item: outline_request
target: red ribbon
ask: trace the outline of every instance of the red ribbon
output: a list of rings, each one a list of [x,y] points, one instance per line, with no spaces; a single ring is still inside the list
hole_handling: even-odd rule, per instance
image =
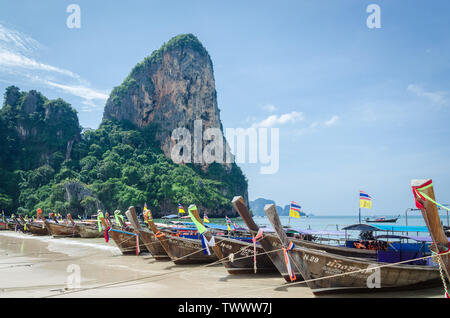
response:
[[[109,242],[109,233],[110,227],[108,227],[105,231],[105,235],[104,235],[106,243],[107,242]]]
[[[139,235],[140,234],[136,233],[136,255],[139,255],[140,251],[139,244]]]
[[[256,273],[257,269],[256,262],[257,264],[256,253],[257,255],[256,248],[256,244],[257,240],[263,236],[263,232],[262,229],[259,229],[256,236],[253,236],[252,234],[252,238],[254,250],[254,272]]]
[[[427,201],[425,197],[422,196],[418,190],[431,184],[432,184],[432,180],[429,180],[424,184],[420,186],[416,187],[413,186],[412,189],[414,195],[416,207],[419,209],[423,209],[425,208],[422,203],[418,201],[418,197],[419,198],[424,202]]]

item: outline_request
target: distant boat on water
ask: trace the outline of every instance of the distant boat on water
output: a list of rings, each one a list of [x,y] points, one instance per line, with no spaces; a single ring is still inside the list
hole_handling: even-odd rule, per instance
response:
[[[366,218],[365,222],[368,223],[397,223],[395,222],[399,219],[400,215],[398,217],[394,218],[387,219],[386,217],[380,217],[372,219],[368,218]]]

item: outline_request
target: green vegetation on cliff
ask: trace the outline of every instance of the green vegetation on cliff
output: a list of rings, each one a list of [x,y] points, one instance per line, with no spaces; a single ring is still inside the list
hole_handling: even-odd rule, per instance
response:
[[[81,135],[76,112],[69,104],[60,99],[51,101],[35,91],[25,93],[14,87],[9,87],[5,95],[5,100],[0,113],[0,142],[2,150],[0,154],[0,208],[9,213],[14,212],[33,214],[37,208],[42,208],[45,213],[54,212],[91,215],[100,205],[110,212],[116,209],[125,210],[131,205],[142,207],[145,202],[157,215],[176,212],[177,203],[185,205],[195,203],[202,209],[212,215],[231,214],[231,200],[234,195],[240,195],[240,189],[247,189],[247,182],[239,167],[233,164],[231,172],[226,172],[220,164],[211,164],[206,171],[195,165],[177,165],[164,155],[155,140],[155,126],[138,129],[134,126],[105,119],[97,130],[85,130]]]

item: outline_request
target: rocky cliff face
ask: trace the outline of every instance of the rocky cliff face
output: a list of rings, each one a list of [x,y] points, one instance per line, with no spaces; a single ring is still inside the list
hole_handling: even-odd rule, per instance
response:
[[[262,198],[259,198],[253,201],[250,201],[250,208],[252,211],[254,216],[266,216],[264,209],[265,205],[270,204],[275,204],[276,206],[276,209],[279,215],[282,215],[283,209],[282,207],[278,206],[277,206],[275,202],[275,201]]]
[[[104,118],[130,122],[139,127],[145,127],[153,124],[156,128],[156,138],[166,156],[169,158],[174,142],[171,138],[173,130],[178,127],[187,128],[193,136],[195,120],[202,120],[202,127],[204,132],[208,127],[223,129],[220,120],[220,113],[217,103],[212,61],[207,51],[193,34],[185,34],[173,38],[150,56],[136,66],[121,86],[115,88],[106,104],[104,112]]]
[[[3,150],[0,159],[7,166],[14,165],[18,168],[25,169],[32,169],[44,165],[56,166],[66,159],[70,158],[73,143],[80,138],[80,128],[76,111],[68,104],[61,99],[49,100],[37,91],[21,92],[16,86],[10,86],[6,92],[3,106],[0,112],[0,134],[2,138],[2,146]],[[24,156],[28,160],[23,160]]]

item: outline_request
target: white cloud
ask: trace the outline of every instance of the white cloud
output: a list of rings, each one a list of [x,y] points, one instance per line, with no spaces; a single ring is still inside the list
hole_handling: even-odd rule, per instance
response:
[[[334,125],[340,118],[339,116],[335,115],[333,115],[329,120],[319,121],[315,121],[310,124],[308,126],[297,129],[295,129],[292,133],[293,136],[299,136],[307,134],[305,133],[310,133],[318,131],[321,128],[328,128]]]
[[[71,94],[82,98],[88,101],[94,100],[95,99],[106,100],[108,97],[108,93],[82,86],[77,86],[65,85],[57,83],[50,81],[46,81],[46,83],[50,86],[58,88],[66,92]],[[83,103],[86,104],[90,104],[88,103]]]
[[[266,111],[272,113],[276,111],[278,109],[272,104],[266,104],[268,105],[264,105],[263,108]]]
[[[448,92],[435,92],[425,91],[420,85],[410,84],[407,89],[411,92],[420,97],[424,97],[430,100],[431,102],[441,104],[445,104],[447,101],[446,97],[447,93]]]
[[[8,51],[0,47],[0,66],[12,68],[17,68],[31,70],[31,71],[36,70],[48,72],[52,72],[61,74],[66,75],[75,79],[81,79],[78,75],[70,71],[66,70],[53,66],[43,63],[41,63],[33,59],[20,54]],[[19,70],[17,73],[21,73],[23,71]]]
[[[289,123],[293,123],[302,121],[304,118],[303,113],[294,111],[294,112],[283,114],[279,116],[273,114],[260,122],[252,124],[252,128],[266,127],[268,128],[276,126],[283,125]]]
[[[324,125],[328,127],[332,126],[333,125],[339,120],[339,116],[334,115],[333,117],[332,115],[332,118],[324,122]]]
[[[37,41],[26,35],[17,31],[7,28],[0,24],[0,42],[1,46],[13,48],[14,50],[22,52],[30,52],[35,50],[41,48],[41,46]]]
[[[89,111],[89,107],[93,108],[98,107],[95,101],[103,103],[108,97],[108,92],[92,88],[90,84],[75,72],[39,61],[32,55],[43,46],[39,42],[24,34],[6,27],[0,24],[0,75],[8,79],[9,84],[26,84],[31,86],[42,85],[55,89],[82,99],[82,111]]]

